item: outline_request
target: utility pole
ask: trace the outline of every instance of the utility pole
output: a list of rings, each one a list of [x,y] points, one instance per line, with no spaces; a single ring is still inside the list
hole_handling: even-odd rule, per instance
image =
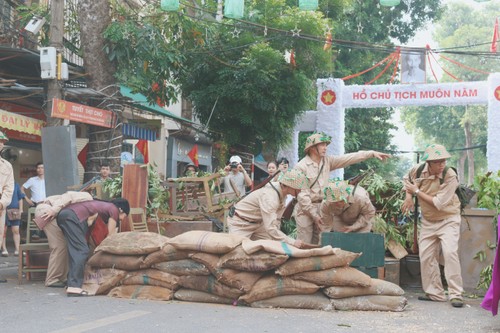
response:
[[[57,73],[60,73],[61,57],[63,50],[64,22],[64,0],[50,0],[50,13],[51,17],[50,26],[50,32],[49,45],[56,48],[57,54]],[[56,78],[48,80],[47,97],[47,102],[45,112],[48,126],[53,126],[60,125],[61,120],[51,117],[52,103],[52,98],[62,99],[62,89],[60,86],[59,81],[60,75],[56,75]],[[64,120],[64,124],[68,125],[70,121]]]

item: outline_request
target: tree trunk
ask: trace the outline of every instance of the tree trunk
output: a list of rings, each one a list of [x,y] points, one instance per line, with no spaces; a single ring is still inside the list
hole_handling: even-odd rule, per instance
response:
[[[469,185],[473,184],[474,180],[474,175],[475,171],[474,166],[474,150],[472,149],[468,149],[467,151],[466,149],[468,164],[468,177],[467,184]],[[465,135],[466,143],[466,147],[468,148],[472,146],[472,134],[470,128],[470,121],[467,120],[464,124]]]
[[[458,174],[459,181],[462,183],[464,178],[465,170],[465,164],[466,158],[467,156],[465,151],[461,151],[463,152],[460,152],[460,156],[458,160],[457,170]]]
[[[111,23],[110,10],[110,4],[109,0],[79,0],[78,5],[78,17],[80,29],[80,38],[85,70],[87,75],[86,79],[88,87],[101,92],[108,96],[114,96],[119,90],[114,79],[115,68],[114,64],[110,62],[104,50],[105,40],[102,35],[107,26]],[[84,180],[87,181],[99,173],[100,165],[104,162],[108,162],[113,173],[119,173],[120,167],[122,142],[121,123],[121,112],[115,112],[118,118],[116,127],[111,129],[95,126],[89,126],[89,150],[87,156],[86,170]],[[106,99],[103,101],[96,101],[93,106],[114,111],[112,107],[113,102]]]

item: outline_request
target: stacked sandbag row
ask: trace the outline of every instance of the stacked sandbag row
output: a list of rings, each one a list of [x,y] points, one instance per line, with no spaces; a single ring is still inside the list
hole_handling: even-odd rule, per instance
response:
[[[88,272],[96,275],[96,268],[100,272],[102,281],[96,293],[119,297],[157,299],[176,299],[186,301],[249,305],[253,307],[277,307],[319,309],[402,311],[406,304],[402,289],[391,283],[374,279],[348,265],[361,254],[326,246],[318,249],[301,250],[283,243],[269,240],[253,241],[234,235],[201,231],[190,231],[171,239],[154,234],[141,236],[142,240],[137,240],[137,236],[113,235],[103,242],[89,262],[93,269]],[[146,238],[152,238],[145,251],[137,242],[144,245]],[[120,244],[128,246],[126,252]],[[121,237],[121,241],[114,240]]]

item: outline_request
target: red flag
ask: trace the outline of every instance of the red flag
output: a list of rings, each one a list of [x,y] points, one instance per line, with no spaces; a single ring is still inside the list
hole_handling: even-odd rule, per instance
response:
[[[146,140],[139,140],[137,144],[136,145],[137,149],[140,151],[143,156],[144,160],[145,165],[146,164],[149,162],[149,156],[148,141]]]
[[[290,52],[290,63],[294,69],[296,67],[296,63],[294,50],[292,49]]]
[[[197,144],[195,144],[192,149],[188,152],[187,156],[193,161],[194,165],[198,167],[199,166],[198,153],[198,148]]]
[[[494,28],[493,36],[491,45],[490,50],[491,52],[496,53],[497,51],[497,47],[499,36],[499,31],[498,18],[496,18]]]
[[[78,157],[78,159],[84,168],[86,165],[87,156],[89,148],[89,147],[88,143],[87,143],[78,154],[77,159]]]

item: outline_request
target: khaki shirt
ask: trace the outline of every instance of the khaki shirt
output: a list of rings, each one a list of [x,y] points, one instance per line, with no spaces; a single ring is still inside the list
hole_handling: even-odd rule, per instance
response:
[[[3,207],[3,211],[5,211],[7,207],[11,203],[14,190],[14,177],[12,165],[6,160],[0,157],[0,202]]]
[[[456,173],[452,168],[449,168],[446,174],[442,185],[439,183],[443,173],[441,173],[437,176],[429,174],[428,165],[427,162],[421,173],[420,178],[416,179],[416,173],[419,165],[414,166],[404,178],[404,180],[413,180],[412,183],[416,184],[421,191],[429,195],[433,196],[433,202],[435,207],[421,200],[419,200],[423,217],[430,222],[439,221],[457,214],[460,215],[460,202],[455,192],[459,185]]]
[[[314,209],[313,203],[320,203],[323,198],[323,189],[327,186],[331,171],[364,161],[370,158],[374,157],[374,151],[358,151],[360,152],[346,154],[339,156],[327,156],[323,158],[319,165],[310,158],[309,155],[305,156],[295,167],[305,173],[310,185],[315,183],[310,189],[301,191],[298,196],[297,213],[300,214],[306,214],[312,218],[319,217],[318,211]],[[321,163],[325,163],[325,164],[316,182],[315,182],[321,168]]]
[[[353,232],[363,229],[369,226],[372,226],[376,210],[371,201],[368,192],[360,186],[357,186],[353,195],[348,196],[348,201],[344,207],[339,209],[335,208],[332,202],[323,201],[320,209],[322,221],[327,225],[333,225],[333,231],[341,231],[342,227],[349,226],[353,226]]]
[[[281,217],[286,207],[285,204],[286,197],[282,194],[280,183],[276,182],[268,183],[262,188],[251,193],[244,198],[235,205],[235,210],[238,217],[247,222],[262,224],[271,238],[278,241],[282,241],[294,245],[295,239],[289,237],[280,230],[281,222]],[[270,185],[272,184],[275,189]]]

